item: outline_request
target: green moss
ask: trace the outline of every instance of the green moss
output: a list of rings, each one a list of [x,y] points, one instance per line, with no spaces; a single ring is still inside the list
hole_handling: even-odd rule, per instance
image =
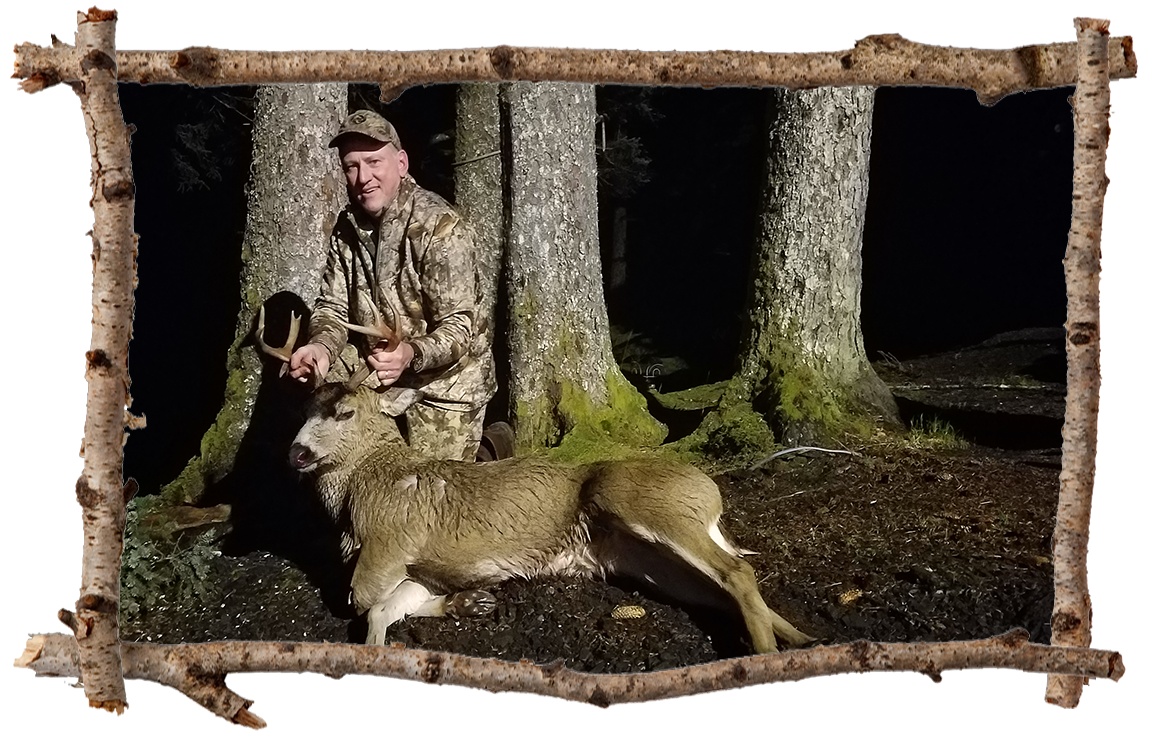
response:
[[[178,477],[160,490],[165,502],[172,504],[191,504],[197,502],[209,484],[217,480],[231,469],[238,449],[239,442],[250,418],[248,406],[254,398],[253,391],[257,385],[251,380],[244,379],[248,372],[241,363],[242,356],[238,351],[239,345],[235,344],[229,357],[229,373],[225,388],[222,405],[214,421],[201,438],[200,455],[190,461]]]
[[[707,414],[698,428],[688,436],[665,447],[662,452],[669,454],[678,454],[682,459],[693,462],[698,460],[728,462],[746,460],[764,455],[775,447],[775,440],[772,430],[760,414],[747,402],[736,402],[725,408],[713,411]]]
[[[780,339],[771,345],[766,354],[767,372],[753,390],[752,404],[765,416],[769,424],[779,433],[807,436],[811,439],[826,440],[846,434],[867,438],[874,432],[875,419],[855,394],[856,384],[838,384],[821,374],[797,353],[791,341]]]
[[[769,368],[767,389],[771,406],[775,412],[774,420],[783,423],[807,422],[817,424],[833,430],[841,425],[844,416],[841,406],[842,399],[829,388],[828,382],[798,356],[790,344],[781,340],[772,344],[767,355]]]
[[[543,396],[533,401],[520,401],[516,406],[516,432],[520,449],[526,453],[550,447],[549,455],[561,461],[580,462],[617,458],[632,454],[642,448],[658,445],[666,436],[666,428],[648,414],[644,397],[616,371],[612,370],[606,378],[607,398],[604,405],[596,405],[584,391],[567,381],[557,385],[558,399]]]
[[[693,411],[713,408],[718,406],[729,385],[728,380],[716,383],[697,386],[676,392],[666,393],[652,393],[652,397],[664,408],[680,411]]]

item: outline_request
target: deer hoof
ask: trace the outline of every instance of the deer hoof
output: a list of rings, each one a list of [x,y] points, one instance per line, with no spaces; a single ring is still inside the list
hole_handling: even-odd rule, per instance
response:
[[[486,615],[494,611],[496,607],[496,599],[494,595],[486,591],[480,590],[472,590],[455,593],[448,596],[445,603],[445,613],[453,618],[472,617]]]

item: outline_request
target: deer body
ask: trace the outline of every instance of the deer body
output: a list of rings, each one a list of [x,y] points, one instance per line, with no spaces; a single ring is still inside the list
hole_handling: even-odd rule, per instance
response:
[[[308,418],[291,449],[290,459],[299,471],[315,472],[316,487],[329,513],[345,532],[344,548],[349,560],[358,550],[352,581],[352,600],[358,612],[368,614],[368,643],[383,643],[387,626],[408,615],[443,615],[446,593],[489,586],[508,578],[556,574],[604,576],[619,572],[658,577],[657,568],[627,567],[636,555],[627,544],[640,541],[664,548],[705,576],[736,600],[758,653],[776,651],[776,633],[793,646],[810,640],[767,607],[760,595],[752,569],[719,531],[721,501],[716,484],[695,468],[666,461],[641,459],[572,466],[528,458],[482,463],[425,460],[409,452],[392,420],[380,413],[372,391],[347,393],[341,386],[329,385],[319,389]]]

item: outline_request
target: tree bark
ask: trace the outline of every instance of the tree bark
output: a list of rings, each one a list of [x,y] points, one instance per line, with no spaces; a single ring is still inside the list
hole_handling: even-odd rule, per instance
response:
[[[554,446],[577,430],[592,442],[602,438],[634,445],[658,444],[665,436],[665,429],[647,413],[645,401],[623,377],[611,353],[598,241],[597,170],[594,147],[595,99],[593,86],[549,83],[515,83],[504,86],[501,95],[509,136],[507,271],[510,364],[509,401],[519,446],[527,451]]]
[[[720,408],[750,401],[765,418],[781,443],[791,445],[806,441],[824,439],[847,430],[867,429],[857,421],[869,414],[897,423],[897,409],[888,388],[877,378],[866,358],[860,324],[863,232],[868,188],[874,88],[861,87],[845,89],[827,88],[798,92],[778,91],[776,110],[769,126],[757,258],[751,287],[748,335],[737,374],[731,382]]]
[[[454,177],[456,205],[475,234],[480,317],[488,320],[487,337],[495,340],[503,330],[495,326],[499,284],[504,248],[505,227],[503,174],[499,96],[497,84],[459,84],[456,98],[455,173]],[[505,359],[496,358],[497,374],[503,376]]]
[[[1109,21],[1081,18],[1075,20],[1079,46],[1077,87],[1073,98],[1075,135],[1072,220],[1064,263],[1068,298],[1066,345],[1068,365],[1068,390],[1063,432],[1063,456],[1057,522],[1053,539],[1055,600],[1052,618],[1052,646],[1089,646],[1091,642],[1091,605],[1087,582],[1087,549],[1095,467],[1100,381],[1100,325],[1099,292],[1103,203],[1108,181],[1104,170],[1110,129],[1108,121],[1110,97],[1106,56]],[[1065,707],[1076,707],[1084,685],[1081,677],[1053,675],[1048,679],[1046,701]]]
[[[303,317],[317,295],[330,233],[347,194],[337,158],[327,146],[339,122],[347,113],[347,84],[264,86],[258,90],[252,141],[253,151],[241,278],[242,297],[234,341],[227,356],[229,374],[223,404],[212,427],[203,436],[200,453],[162,493],[171,504],[200,503],[206,490],[224,478],[233,468],[241,441],[248,432],[265,362],[253,348],[247,348],[256,313],[269,298],[278,293],[290,294],[278,308],[274,302],[268,310],[266,340],[275,346],[285,340],[291,311]],[[274,377],[280,368],[279,362],[269,365]],[[299,332],[306,338],[306,324]]]
[[[135,194],[130,155],[130,138],[119,107],[115,58],[116,13],[91,9],[88,14],[79,13],[75,47],[81,56],[81,79],[74,88],[79,96],[91,150],[94,226],[92,231],[93,247],[92,339],[87,361],[88,400],[83,444],[84,470],[76,485],[77,499],[83,510],[84,545],[80,594],[74,613],[62,609],[59,617],[72,628],[78,645],[80,674],[90,706],[121,712],[127,707],[118,630],[120,556],[122,551],[126,501],[122,470],[125,429],[133,424],[126,410],[129,405],[127,359],[134,306],[136,239],[133,229]]]

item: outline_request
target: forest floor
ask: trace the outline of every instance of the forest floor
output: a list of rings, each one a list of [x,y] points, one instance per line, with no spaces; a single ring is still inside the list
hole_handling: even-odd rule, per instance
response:
[[[714,477],[724,496],[726,532],[738,545],[758,553],[748,556],[769,606],[822,644],[854,641],[937,641],[982,638],[1021,626],[1038,642],[1049,642],[1053,598],[1051,545],[1057,501],[1065,375],[1061,329],[1033,329],[1004,335],[962,351],[901,362],[889,358],[875,365],[915,428],[908,434],[870,440],[853,455],[815,453],[789,454],[753,470],[734,471]],[[392,626],[388,639],[412,647],[543,663],[561,659],[573,670],[613,673],[638,672],[699,663],[749,653],[741,621],[727,609],[680,609],[637,590],[579,577],[506,581],[495,589],[496,611],[484,617],[410,619]],[[366,628],[345,606],[346,580],[329,578],[323,590],[300,568],[269,552],[253,551],[236,556],[221,553],[210,561],[211,591],[197,602],[157,603],[122,619],[123,638],[168,643],[229,639],[362,641]],[[647,613],[636,620],[611,617],[618,606],[641,606]]]

